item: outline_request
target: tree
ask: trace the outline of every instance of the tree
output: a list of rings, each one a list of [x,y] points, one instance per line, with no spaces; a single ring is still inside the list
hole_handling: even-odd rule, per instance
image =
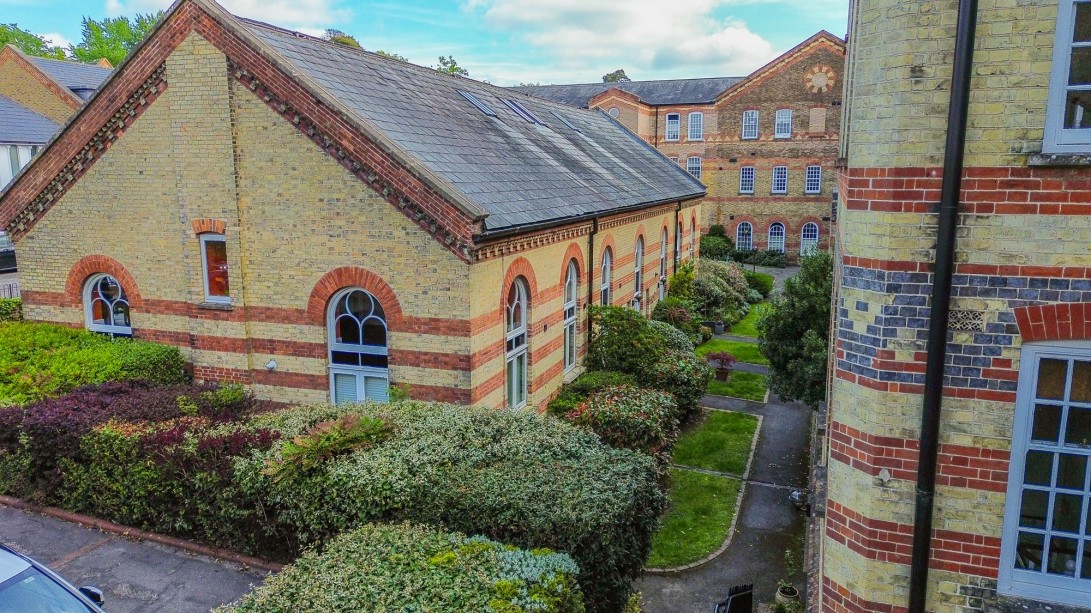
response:
[[[525,83],[521,82],[516,86],[519,87],[538,87],[541,85],[540,82],[530,83]]]
[[[410,61],[406,57],[399,54],[393,53],[389,53],[383,50],[379,50],[374,53],[380,56],[401,61],[406,62]]]
[[[323,38],[328,41],[354,48],[362,49],[362,47],[355,37],[354,37],[336,29],[327,29]]]
[[[136,46],[147,36],[164,13],[161,11],[157,13],[137,14],[132,20],[128,17],[107,18],[97,21],[85,16],[82,22],[82,39],[80,43],[71,47],[71,52],[74,57],[83,62],[94,62],[104,57],[114,66],[119,65]]]
[[[802,257],[800,273],[786,281],[782,294],[773,299],[769,313],[758,323],[759,350],[770,360],[770,389],[782,399],[788,401],[801,401],[814,406],[824,399],[827,371],[833,276],[833,260],[828,251]]]
[[[0,48],[8,44],[12,44],[28,55],[61,59],[66,57],[65,52],[62,48],[54,46],[41,37],[20,28],[15,23],[10,24],[0,24]]]
[[[624,69],[618,69],[603,76],[601,80],[605,83],[630,82],[630,78],[626,76]]]
[[[432,68],[442,73],[465,77],[469,77],[469,71],[466,69],[459,66],[453,56],[439,56],[438,61],[438,65],[433,67]]]

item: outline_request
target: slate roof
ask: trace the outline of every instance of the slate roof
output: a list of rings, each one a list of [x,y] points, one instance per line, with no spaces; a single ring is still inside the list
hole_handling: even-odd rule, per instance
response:
[[[488,217],[483,222],[488,232],[665,202],[701,197],[706,191],[703,185],[603,112],[584,110],[391,59],[256,22],[237,18],[240,24],[344,106],[361,121],[377,128],[399,148],[456,190]],[[525,120],[503,102],[504,98],[516,100],[539,119],[542,125]],[[494,110],[497,117],[486,116],[458,92],[470,92]],[[558,115],[580,130],[571,129]]]
[[[107,77],[111,74],[112,70],[92,64],[87,64],[79,62],[37,57],[28,57],[36,66],[56,81],[74,92],[79,90],[92,91],[98,88]]]
[[[524,86],[509,88],[526,94],[553,100],[582,108],[588,108],[591,98],[611,88],[616,88],[636,95],[643,103],[655,105],[698,104],[712,104],[720,93],[746,78],[744,77],[715,77],[707,78],[578,84],[533,86]]]
[[[45,143],[62,127],[49,119],[19,104],[10,98],[0,95],[0,144],[11,144],[40,145]]]

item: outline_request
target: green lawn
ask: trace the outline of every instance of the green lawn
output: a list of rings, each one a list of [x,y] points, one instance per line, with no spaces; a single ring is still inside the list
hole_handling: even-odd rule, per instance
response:
[[[747,399],[760,402],[764,400],[767,387],[767,377],[756,373],[733,372],[727,382],[718,381],[714,379],[710,381],[707,390],[709,394]]]
[[[727,537],[732,521],[741,484],[739,480],[678,469],[672,469],[672,484],[669,494],[670,508],[663,518],[660,529],[653,540],[652,550],[646,565],[650,568],[662,568],[682,565],[700,560],[717,550]]]
[[[736,357],[739,361],[748,363],[769,365],[768,361],[758,350],[758,344],[724,340],[714,338],[700,345],[696,349],[696,353],[698,357],[704,358],[707,354],[715,352],[726,351]]]
[[[753,337],[758,337],[756,325],[758,320],[771,308],[769,303],[763,302],[752,305],[747,315],[730,329],[730,333],[735,335]]]
[[[743,413],[710,410],[706,410],[703,419],[688,429],[681,436],[675,448],[673,460],[674,464],[741,475],[745,472],[758,422],[755,416]]]

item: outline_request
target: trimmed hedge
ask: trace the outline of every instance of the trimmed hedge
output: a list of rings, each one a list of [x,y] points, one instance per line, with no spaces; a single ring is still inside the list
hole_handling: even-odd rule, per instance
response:
[[[702,257],[711,259],[720,260],[728,258],[733,250],[734,246],[727,237],[708,234],[700,237],[700,253]]]
[[[163,384],[183,383],[186,379],[183,358],[178,348],[145,341],[126,339],[112,339],[106,336],[51,324],[33,323],[0,323],[0,405],[21,405],[66,393],[78,387],[112,381],[141,379]]]
[[[22,321],[22,303],[20,298],[5,298],[0,300],[0,323],[15,322]]]
[[[762,297],[768,297],[772,291],[774,286],[775,280],[773,276],[768,274],[744,270],[745,279],[750,289],[758,291]]]
[[[586,371],[569,384],[563,386],[561,392],[547,405],[547,412],[552,415],[563,418],[585,401],[593,393],[610,386],[627,385],[635,384],[635,379],[630,375],[613,371]]]
[[[731,255],[732,259],[740,263],[771,267],[786,268],[789,262],[786,254],[777,250],[764,250],[734,251]]]
[[[684,332],[666,322],[652,319],[649,323],[654,330],[662,336],[667,347],[670,350],[682,352],[695,352],[695,346],[690,337]]]
[[[665,500],[657,484],[657,464],[647,455],[605,447],[596,437],[548,416],[481,408],[407,401],[396,405],[377,404],[298,407],[254,417],[249,426],[278,432],[283,440],[300,436],[318,424],[351,413],[382,419],[391,425],[391,438],[368,449],[352,452],[291,478],[275,480],[269,474],[269,466],[282,460],[280,444],[236,463],[236,479],[251,500],[260,500],[275,532],[301,539],[303,544],[326,542],[339,532],[378,520],[412,521],[477,534],[525,548],[546,547],[573,555],[581,569],[579,579],[589,611],[617,611],[624,605],[647,557]]]
[[[312,550],[246,597],[239,604],[218,609],[218,613],[293,613],[301,611],[343,612],[372,611],[426,611],[460,613],[465,611],[575,613],[584,611],[579,586],[575,578],[578,568],[569,556],[546,550],[523,551],[480,537],[469,537],[409,523],[392,525],[372,524],[339,535],[320,553]]]
[[[614,447],[637,451],[650,455],[663,465],[669,464],[679,434],[678,407],[673,397],[668,393],[640,388],[630,385],[624,385],[606,388],[591,395],[586,401],[565,417],[570,422],[595,433],[606,443]]]

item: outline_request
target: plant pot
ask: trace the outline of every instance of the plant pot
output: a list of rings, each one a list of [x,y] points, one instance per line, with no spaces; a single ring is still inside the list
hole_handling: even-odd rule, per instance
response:
[[[725,325],[723,321],[704,321],[701,325],[708,328],[715,334],[723,334],[725,331]]]
[[[775,601],[782,604],[787,604],[799,600],[800,597],[799,592],[794,586],[779,586],[775,597]]]
[[[717,369],[715,372],[715,379],[718,381],[725,382],[729,380],[731,372],[731,370],[723,369]]]

